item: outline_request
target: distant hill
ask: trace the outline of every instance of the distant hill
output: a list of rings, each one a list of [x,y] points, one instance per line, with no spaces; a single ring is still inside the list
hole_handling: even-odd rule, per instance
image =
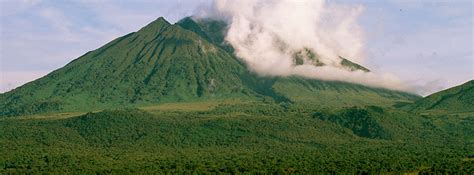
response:
[[[417,101],[411,106],[410,105],[410,110],[417,111],[424,111],[428,110],[435,111],[463,112],[470,112],[474,111],[474,79],[461,85],[445,90],[435,93]]]
[[[159,18],[138,31],[118,38],[105,45],[74,60],[62,68],[54,71],[44,77],[26,84],[9,92],[0,95],[0,116],[14,116],[59,111],[89,111],[121,107],[171,102],[204,101],[211,99],[224,99],[235,98],[251,100],[296,103],[304,103],[320,106],[347,106],[372,104],[381,105],[389,105],[398,101],[412,101],[420,97],[406,93],[342,82],[332,82],[308,79],[297,77],[261,77],[248,71],[245,64],[234,56],[232,47],[224,42],[225,23],[211,20],[198,22],[194,22],[191,18],[186,18],[174,25],[169,23],[163,18]],[[341,57],[341,63],[351,70],[369,70],[346,59]],[[313,59],[317,59],[309,49],[300,55]]]

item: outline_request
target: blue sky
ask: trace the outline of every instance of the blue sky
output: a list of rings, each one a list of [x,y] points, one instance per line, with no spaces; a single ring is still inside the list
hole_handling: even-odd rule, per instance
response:
[[[162,16],[171,22],[175,22],[183,17],[194,14],[201,9],[211,4],[211,0],[25,0],[0,0],[0,92],[4,92],[42,76],[64,65],[88,51],[96,49],[115,38],[139,29],[155,19]],[[473,2],[469,0],[450,1],[446,0],[389,0],[385,1],[367,0],[337,0],[332,3],[364,6],[365,10],[359,21],[366,32],[366,47],[367,57],[364,65],[376,71],[393,73],[408,83],[418,87],[418,92],[424,95],[474,79],[473,32],[474,21],[473,16]]]

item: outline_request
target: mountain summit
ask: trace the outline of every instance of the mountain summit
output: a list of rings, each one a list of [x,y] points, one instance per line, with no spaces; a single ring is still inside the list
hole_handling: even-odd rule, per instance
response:
[[[118,38],[95,50],[89,52],[45,76],[6,93],[0,95],[0,116],[11,116],[40,113],[54,111],[79,111],[110,108],[112,107],[186,101],[196,101],[212,99],[218,99],[239,98],[257,100],[270,98],[277,102],[308,102],[319,105],[350,105],[373,104],[417,99],[419,97],[410,94],[377,88],[373,88],[348,83],[313,80],[297,77],[261,77],[248,71],[245,65],[234,56],[232,47],[224,42],[225,23],[211,20],[194,21],[189,17],[175,24],[171,24],[161,17],[139,30]],[[343,63],[355,69],[369,70],[342,58]]]

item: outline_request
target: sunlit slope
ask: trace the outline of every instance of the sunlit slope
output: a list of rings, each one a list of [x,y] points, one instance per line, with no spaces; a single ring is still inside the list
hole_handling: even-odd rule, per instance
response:
[[[417,101],[411,106],[410,105],[411,110],[416,111],[433,111],[456,112],[474,112],[474,79],[461,85],[442,91],[436,93]]]

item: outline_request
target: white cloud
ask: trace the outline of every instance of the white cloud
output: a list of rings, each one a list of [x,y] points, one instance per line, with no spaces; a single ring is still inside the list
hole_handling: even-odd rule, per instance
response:
[[[302,0],[298,1],[286,0],[267,0],[247,1],[215,0],[215,6],[218,13],[226,15],[230,23],[226,39],[235,49],[237,56],[243,59],[251,70],[263,75],[277,76],[300,75],[311,78],[341,81],[364,84],[369,86],[389,88],[399,90],[409,90],[398,78],[393,75],[379,72],[375,73],[366,73],[361,71],[351,72],[343,68],[340,64],[340,55],[358,63],[363,62],[365,57],[365,45],[364,32],[357,20],[363,10],[363,6],[345,6],[320,0]],[[315,62],[309,61],[302,65],[294,65],[294,54],[306,48],[315,51],[320,61],[327,66],[321,67],[314,66]]]

